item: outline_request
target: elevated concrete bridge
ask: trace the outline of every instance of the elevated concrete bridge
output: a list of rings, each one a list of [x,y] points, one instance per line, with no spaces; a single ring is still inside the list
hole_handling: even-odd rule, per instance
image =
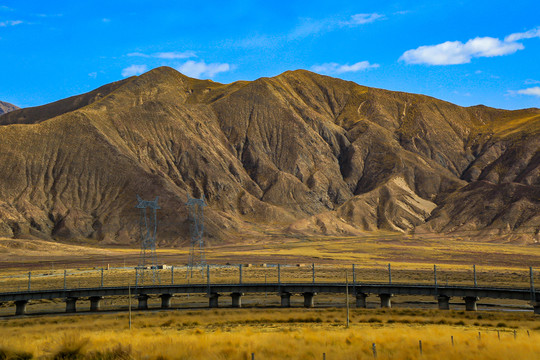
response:
[[[90,311],[99,311],[101,302],[104,297],[125,296],[130,294],[138,299],[138,309],[143,310],[148,309],[148,297],[158,295],[161,299],[161,308],[170,308],[172,295],[179,294],[206,294],[209,300],[209,307],[214,308],[219,307],[219,296],[230,295],[232,307],[242,307],[242,296],[246,293],[273,293],[281,297],[281,307],[291,307],[291,296],[298,293],[304,297],[304,307],[313,307],[315,303],[314,299],[317,294],[343,294],[347,292],[356,298],[356,307],[363,308],[367,307],[366,299],[369,294],[379,295],[381,307],[390,308],[392,296],[404,295],[431,296],[437,298],[439,309],[449,309],[450,298],[462,298],[467,311],[476,311],[478,298],[505,299],[530,301],[535,314],[540,314],[540,292],[529,289],[458,286],[447,286],[404,284],[360,284],[330,283],[306,283],[276,283],[202,284],[155,285],[132,287],[125,286],[27,291],[0,293],[0,303],[10,302],[15,304],[15,315],[22,315],[26,313],[27,304],[33,300],[56,299],[64,299],[66,303],[66,312],[71,313],[76,312],[76,302],[81,299],[90,299]]]

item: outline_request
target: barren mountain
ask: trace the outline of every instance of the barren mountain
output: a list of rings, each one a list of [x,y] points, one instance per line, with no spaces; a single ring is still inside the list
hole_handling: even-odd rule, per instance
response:
[[[20,237],[29,235],[44,238],[93,238],[104,243],[134,243],[138,229],[136,194],[148,200],[159,196],[160,242],[170,244],[187,241],[189,235],[186,205],[187,195],[206,198],[206,231],[211,241],[234,241],[234,235],[274,231],[338,235],[357,234],[378,229],[405,231],[524,233],[527,240],[537,240],[540,227],[540,109],[506,111],[481,106],[465,108],[425,96],[376,89],[300,70],[254,81],[223,84],[189,78],[164,66],[137,77],[110,84],[92,92],[36,108],[22,109],[0,116],[0,235]]]
[[[18,107],[12,104],[5,102],[0,101],[0,115],[7,113],[11,111],[19,109]]]

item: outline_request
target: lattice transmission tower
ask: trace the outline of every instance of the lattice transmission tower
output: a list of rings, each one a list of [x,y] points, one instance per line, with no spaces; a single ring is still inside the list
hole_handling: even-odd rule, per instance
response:
[[[138,203],[135,207],[140,209],[140,219],[139,223],[140,233],[141,249],[139,263],[136,274],[136,284],[143,285],[145,278],[145,270],[150,270],[152,283],[160,282],[159,275],[157,271],[158,267],[156,252],[157,217],[157,209],[161,208],[157,205],[158,197],[153,201],[142,200],[138,194],[137,196]],[[146,211],[150,208],[150,214]]]
[[[188,200],[186,204],[189,208],[190,232],[191,236],[191,240],[188,267],[192,276],[194,268],[200,268],[201,272],[203,272],[206,266],[205,247],[203,236],[204,228],[204,212],[203,210],[206,205],[203,194],[201,199],[190,198],[188,194]]]

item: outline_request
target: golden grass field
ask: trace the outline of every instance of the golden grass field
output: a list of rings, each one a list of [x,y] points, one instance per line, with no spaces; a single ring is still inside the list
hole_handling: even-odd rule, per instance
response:
[[[43,359],[251,359],[252,352],[256,359],[322,359],[325,352],[327,359],[373,359],[372,344],[376,344],[378,359],[540,359],[540,317],[530,310],[513,312],[491,311],[466,312],[457,310],[445,311],[422,309],[423,305],[407,306],[402,301],[417,300],[393,298],[394,309],[351,309],[351,326],[345,327],[344,297],[331,298],[323,294],[316,296],[315,304],[324,303],[326,307],[310,309],[298,308],[280,309],[277,294],[269,294],[267,298],[245,296],[246,309],[206,309],[208,299],[203,296],[175,297],[172,305],[180,310],[133,312],[133,329],[128,329],[127,298],[104,300],[106,312],[39,316],[44,310],[62,313],[66,305],[61,300],[28,306],[32,315],[15,318],[11,305],[5,303],[0,310],[2,335],[0,342],[0,359],[38,358]],[[316,281],[344,281],[346,271],[351,282],[353,263],[357,282],[388,282],[387,264],[392,263],[392,282],[433,282],[433,264],[437,264],[439,284],[472,284],[472,264],[476,264],[478,285],[529,287],[529,265],[540,269],[540,246],[533,244],[509,244],[453,238],[420,238],[391,234],[379,234],[362,238],[290,238],[285,241],[277,236],[209,247],[207,253],[208,263],[231,266],[211,268],[211,282],[237,282],[239,275],[237,264],[243,264],[243,282],[277,282],[277,271],[270,264],[289,264],[282,268],[282,281],[311,281],[311,263],[316,263]],[[67,287],[100,286],[102,266],[105,286],[134,284],[133,266],[138,263],[139,249],[101,248],[94,244],[69,245],[35,240],[0,239],[0,291],[24,290],[27,285],[27,272],[32,271],[32,289],[63,287],[63,270],[67,269]],[[199,272],[186,278],[187,248],[158,250],[159,262],[175,266],[174,283],[207,281]],[[172,281],[170,269],[160,273],[162,284]],[[302,297],[294,297],[292,306],[301,306]],[[159,299],[150,299],[151,308],[159,307]],[[88,304],[81,300],[78,310],[87,310]],[[229,306],[230,299],[221,299],[220,306]],[[535,271],[535,282],[540,285],[539,271]],[[422,340],[423,354],[419,353],[419,340]],[[379,305],[374,297],[370,307]],[[429,302],[434,299],[418,299]]]
[[[352,265],[355,264],[356,282],[388,282],[388,263],[392,268],[392,281],[407,283],[434,283],[433,265],[437,264],[437,280],[440,284],[459,285],[473,285],[472,264],[476,265],[478,285],[529,287],[529,266],[540,269],[540,244],[515,244],[436,237],[422,238],[392,234],[379,234],[375,236],[356,238],[289,238],[285,240],[278,237],[259,238],[234,244],[208,246],[207,263],[220,265],[231,264],[228,268],[211,269],[211,281],[229,283],[238,282],[239,274],[236,264],[254,265],[243,269],[243,282],[277,282],[277,268],[266,264],[282,264],[281,281],[310,281],[312,277],[311,264],[316,265],[316,281],[345,281],[345,272],[352,278]],[[15,291],[28,288],[28,271],[32,271],[32,289],[63,288],[63,273],[67,269],[67,288],[101,286],[101,268],[110,269],[104,272],[104,286],[135,284],[135,275],[133,267],[138,264],[140,250],[132,248],[101,248],[91,244],[79,245],[70,245],[38,240],[0,239],[0,291]],[[206,278],[195,272],[194,277],[186,278],[187,248],[158,249],[158,262],[174,266],[174,283],[206,282]],[[172,272],[163,269],[159,275],[164,284],[171,283]],[[535,271],[535,281],[540,285],[540,273]]]
[[[46,359],[251,359],[251,353],[258,359],[322,359],[325,352],[327,359],[373,359],[372,343],[376,344],[378,359],[537,359],[540,352],[540,324],[532,314],[505,313],[497,312],[469,313],[459,311],[443,312],[436,310],[399,309],[391,310],[351,310],[350,327],[345,327],[345,309],[207,309],[187,311],[134,312],[130,331],[127,313],[42,317],[0,320],[3,335],[0,341],[0,356],[27,357]],[[422,341],[423,355],[420,354],[419,341]],[[452,347],[451,336],[455,340]]]
[[[506,243],[484,237],[480,238],[447,237],[438,235],[426,236],[415,236],[381,232],[373,235],[358,237],[299,236],[293,237],[277,234],[271,234],[252,238],[240,237],[230,240],[230,243],[207,246],[207,258],[209,263],[223,264],[228,262],[233,263],[342,263],[355,264],[370,267],[391,263],[412,264],[480,265],[487,268],[522,268],[526,264],[530,266],[540,266],[540,243]],[[14,239],[0,238],[0,268],[44,268],[57,266],[78,267],[82,265],[101,266],[108,263],[118,266],[124,263],[132,265],[138,262],[139,248],[111,247],[102,247],[97,243],[86,240],[77,245],[33,239]],[[157,248],[160,260],[168,264],[187,264],[189,249],[187,245],[183,247],[171,248]]]

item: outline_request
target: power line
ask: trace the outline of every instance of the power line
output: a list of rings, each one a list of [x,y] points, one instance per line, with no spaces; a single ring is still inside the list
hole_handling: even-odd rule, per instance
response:
[[[200,268],[201,272],[204,271],[206,264],[205,251],[205,247],[203,235],[204,231],[204,208],[206,205],[204,195],[199,199],[190,198],[188,194],[188,200],[186,203],[189,209],[191,243],[189,257],[189,266],[192,276],[193,268]]]
[[[152,283],[159,282],[159,275],[156,271],[158,266],[157,262],[156,247],[157,221],[157,209],[161,208],[157,205],[158,200],[157,196],[154,201],[148,201],[142,200],[137,194],[138,205],[137,203],[136,208],[140,209],[140,223],[139,221],[140,234],[141,248],[139,264],[137,268],[136,284],[144,284],[144,278],[145,270],[149,264],[152,276]],[[146,210],[151,208],[151,214],[149,217]]]

